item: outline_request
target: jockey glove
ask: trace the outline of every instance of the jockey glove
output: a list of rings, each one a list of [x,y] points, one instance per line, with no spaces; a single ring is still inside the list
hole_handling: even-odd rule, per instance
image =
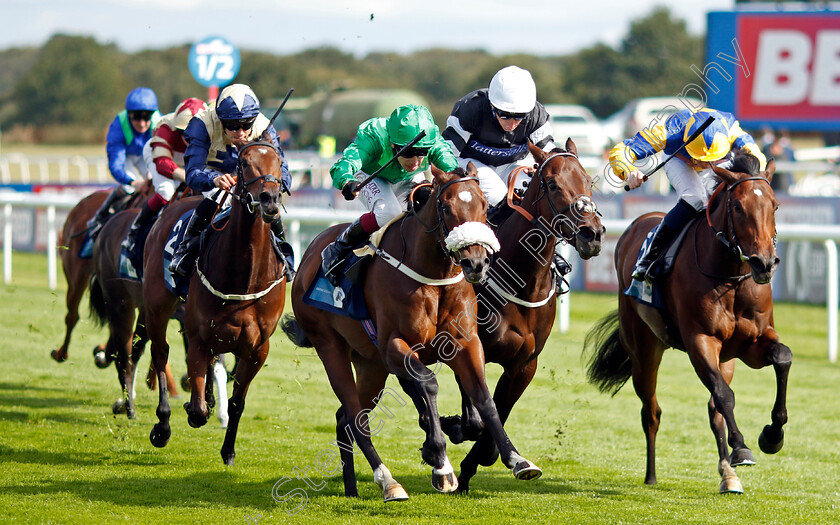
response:
[[[359,189],[361,185],[357,180],[351,180],[344,184],[341,190],[342,195],[344,196],[345,200],[350,201],[356,199],[356,193]]]

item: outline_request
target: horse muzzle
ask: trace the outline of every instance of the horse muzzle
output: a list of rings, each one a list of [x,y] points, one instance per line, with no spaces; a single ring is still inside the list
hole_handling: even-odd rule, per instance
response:
[[[483,246],[475,245],[461,251],[462,255],[459,261],[459,263],[464,273],[465,279],[472,284],[476,284],[484,281],[490,266],[490,258],[486,249]],[[467,251],[471,253],[464,255],[462,254]]]
[[[753,280],[758,284],[766,284],[770,282],[781,260],[774,254],[772,258],[764,258],[757,256],[752,256],[748,258],[747,262],[750,268]]]
[[[606,229],[599,223],[597,229],[591,226],[580,226],[575,236],[575,248],[579,255],[583,260],[587,260],[600,254],[602,245],[602,238],[604,237]]]

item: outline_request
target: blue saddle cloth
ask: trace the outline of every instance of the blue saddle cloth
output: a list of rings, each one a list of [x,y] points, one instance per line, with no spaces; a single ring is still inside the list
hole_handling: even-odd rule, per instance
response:
[[[655,282],[652,284],[645,281],[638,281],[631,278],[631,283],[623,292],[624,295],[634,298],[637,302],[651,306],[664,310],[665,306],[659,287]],[[637,255],[636,264],[641,259],[659,228],[658,224],[648,233],[640,248],[639,254]],[[653,272],[657,263],[650,267]]]
[[[315,277],[303,297],[303,302],[314,307],[362,321],[370,319],[370,315],[366,305],[363,289],[353,284],[347,277],[343,275],[339,287],[334,287],[325,276],[323,270],[319,267]],[[346,267],[352,266],[359,258],[352,254],[346,263]]]
[[[93,250],[94,240],[91,239],[88,231],[85,231],[85,233],[82,245],[78,253],[78,257],[81,259],[88,259],[92,258]]]
[[[175,224],[170,232],[164,245],[162,261],[164,280],[166,287],[169,291],[181,297],[186,297],[189,287],[189,278],[179,276],[171,273],[168,268],[176,248],[183,239],[187,229],[187,225],[193,213],[193,209],[184,213]]]

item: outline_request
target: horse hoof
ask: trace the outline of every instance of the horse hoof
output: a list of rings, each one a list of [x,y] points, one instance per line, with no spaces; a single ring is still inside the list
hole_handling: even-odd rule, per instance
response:
[[[188,392],[191,391],[191,386],[189,381],[189,377],[188,373],[184,373],[181,377],[180,382],[182,389],[183,390]]]
[[[461,420],[460,416],[445,416],[440,418],[441,429],[447,436],[452,444],[459,444],[465,441],[460,422]]]
[[[228,427],[229,419],[228,417],[223,417],[225,418],[220,417],[219,419],[220,423],[222,429],[226,429]]]
[[[771,425],[766,425],[760,434],[758,440],[760,450],[766,454],[774,454],[778,452],[782,449],[784,442],[784,431],[780,428],[778,432],[778,439],[772,441],[770,438],[773,434]]]
[[[754,465],[756,462],[750,449],[745,447],[740,449],[733,451],[730,459],[730,464],[732,467],[743,466],[747,466]]]
[[[67,357],[66,351],[65,353],[59,353],[58,349],[53,349],[50,354],[51,357],[57,362],[62,362],[66,361]]]
[[[393,501],[404,501],[409,499],[408,495],[404,488],[400,484],[395,482],[394,484],[383,490],[383,501],[387,503]]]
[[[136,411],[133,409],[126,409],[126,414],[128,419],[132,420],[136,419]]]
[[[97,367],[101,369],[105,369],[110,365],[111,361],[106,354],[104,348],[101,346],[96,346],[93,351],[94,362]]]
[[[433,473],[431,482],[434,489],[442,493],[451,493],[458,489],[458,481],[454,472],[442,473],[435,473],[433,468]]]
[[[114,402],[112,406],[112,410],[113,414],[118,415],[116,414],[126,413],[127,409],[127,404],[124,399],[120,398]]]
[[[523,460],[514,466],[513,473],[517,480],[530,480],[539,478],[542,474],[542,470],[533,463],[528,460]]]
[[[189,402],[184,403],[184,408],[187,413],[188,417],[188,422],[191,427],[195,428],[199,428],[203,426],[207,423],[207,416],[196,411],[191,410]]]
[[[719,491],[722,494],[743,494],[744,490],[740,480],[739,480],[737,476],[729,476],[723,479],[722,479]]]
[[[160,424],[155,424],[150,434],[150,441],[152,445],[158,448],[162,448],[166,446],[171,435],[171,431],[168,427],[160,428]]]
[[[228,457],[224,457],[223,455],[223,463],[227,466],[233,466],[235,461],[235,455],[231,455]]]

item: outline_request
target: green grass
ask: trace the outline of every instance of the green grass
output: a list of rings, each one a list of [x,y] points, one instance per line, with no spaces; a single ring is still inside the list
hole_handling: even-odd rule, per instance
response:
[[[658,439],[658,486],[644,486],[644,443],[639,418],[640,403],[628,385],[612,399],[585,383],[580,351],[585,333],[597,318],[616,307],[614,295],[573,294],[571,332],[553,335],[543,354],[537,376],[513,412],[506,429],[520,451],[543,468],[543,478],[532,482],[517,482],[501,464],[479,470],[466,497],[437,494],[430,485],[430,468],[422,464],[418,450],[423,438],[413,406],[388,403],[394,414],[374,441],[382,457],[412,498],[404,503],[384,505],[366,462],[357,459],[360,499],[344,499],[340,476],[325,477],[315,471],[319,451],[331,448],[336,402],[317,356],[309,349],[295,349],[281,334],[275,335],[267,364],[252,384],[238,436],[236,466],[224,467],[218,454],[224,436],[214,416],[203,429],[190,429],[181,406],[185,399],[173,400],[172,438],[165,449],[154,449],[147,438],[155,418],[156,396],[138,380],[138,419],[111,415],[110,405],[118,394],[114,369],[100,370],[91,363],[90,349],[106,338],[87,318],[78,324],[67,363],[57,364],[48,357],[63,335],[64,290],[48,291],[44,255],[14,253],[14,284],[0,287],[0,320],[4,373],[0,381],[0,521],[32,523],[246,523],[260,515],[259,523],[663,523],[835,523],[840,512],[840,395],[840,367],[825,360],[825,308],[803,305],[777,304],[778,329],[795,354],[788,395],[789,420],[784,450],[771,457],[759,451],[755,440],[769,418],[775,387],[772,369],[753,371],[738,363],[734,383],[739,424],[759,464],[737,469],[747,493],[742,496],[719,496],[716,453],[706,414],[707,395],[682,352],[668,351],[663,361],[658,392],[664,415]],[[272,498],[272,488],[284,476],[292,479],[275,492],[279,497],[294,488],[307,492],[308,502],[295,516],[287,514],[300,500],[279,503]],[[455,413],[459,406],[455,384],[448,372],[441,372],[441,413]],[[172,366],[177,377],[185,370],[180,343],[173,343]],[[311,481],[326,486],[316,491],[295,478],[294,469],[309,470]],[[448,451],[456,470],[468,447],[449,445]],[[500,368],[491,364],[487,372],[495,383]],[[148,351],[141,361],[141,370],[148,366]]]

